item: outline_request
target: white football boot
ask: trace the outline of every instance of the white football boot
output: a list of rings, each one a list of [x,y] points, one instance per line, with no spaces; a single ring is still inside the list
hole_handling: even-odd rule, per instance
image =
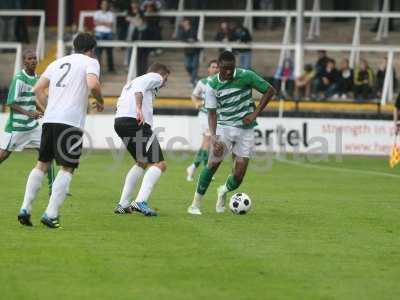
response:
[[[187,211],[189,214],[196,215],[202,215],[202,214],[199,207],[197,206],[192,205],[188,207]]]
[[[227,192],[224,186],[222,184],[217,190],[217,194],[216,211],[218,213],[224,213],[225,211],[225,205]]]

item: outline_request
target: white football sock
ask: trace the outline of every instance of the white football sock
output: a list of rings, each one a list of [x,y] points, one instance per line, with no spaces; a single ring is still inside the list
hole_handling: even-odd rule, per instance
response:
[[[26,189],[23,202],[21,209],[25,209],[28,213],[30,212],[32,208],[32,204],[36,197],[41,187],[44,175],[44,173],[40,169],[34,168],[31,172],[28,178],[26,186]]]
[[[54,218],[58,217],[58,211],[60,207],[63,203],[66,197],[72,177],[72,174],[63,170],[59,170],[57,175],[53,184],[52,194],[50,198],[49,203],[45,212],[49,218]]]
[[[146,172],[143,178],[142,184],[136,199],[135,202],[147,202],[155,184],[156,184],[160,177],[162,173],[162,172],[159,168],[155,166],[151,166]]]
[[[203,195],[202,195],[197,192],[195,192],[194,199],[193,198],[192,206],[199,208],[200,208],[203,197]]]
[[[123,208],[128,207],[130,203],[130,199],[135,188],[138,180],[141,178],[144,172],[144,169],[137,165],[134,165],[129,171],[126,177],[125,182],[122,193],[119,203]]]

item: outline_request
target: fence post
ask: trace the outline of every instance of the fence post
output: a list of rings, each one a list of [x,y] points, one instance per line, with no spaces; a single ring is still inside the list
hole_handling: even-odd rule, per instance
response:
[[[300,76],[301,75],[303,71],[304,57],[304,31],[303,33],[304,27],[304,0],[297,0],[297,7],[296,30],[296,38],[295,61],[295,76],[296,78]]]
[[[284,34],[282,42],[283,45],[287,45],[290,43],[291,25],[291,17],[289,14],[286,18],[285,25]],[[279,62],[278,66],[282,66],[283,64],[284,59],[289,55],[290,57],[290,50],[288,49],[282,48],[281,51],[280,55]]]
[[[361,16],[358,14],[356,18],[356,19],[353,36],[352,46],[356,47],[360,45],[360,34],[361,20]],[[351,68],[354,68],[356,62],[358,62],[359,58],[359,50],[353,48],[352,50],[351,50],[349,63]]]
[[[16,58],[14,68],[14,75],[19,72],[21,68],[22,56],[22,46],[19,42],[16,48]]]
[[[307,39],[310,40],[312,40],[315,36],[319,36],[320,34],[320,17],[316,16],[312,16],[311,19],[308,35]],[[313,4],[313,8],[312,11],[315,12],[319,12],[320,10],[320,0],[314,0]]]
[[[175,19],[175,24],[173,36],[175,38],[177,37],[179,26],[182,19],[182,16],[177,16]],[[178,7],[178,12],[182,12],[184,9],[184,0],[179,0]]]
[[[130,60],[129,69],[127,79],[127,83],[132,80],[137,76],[137,56],[138,46],[135,44],[133,44],[132,47],[131,59]]]
[[[391,93],[389,88],[393,88],[393,82],[391,84],[391,81],[393,81],[393,63],[394,54],[392,50],[388,50],[388,56],[386,70],[384,82],[381,99],[381,105],[385,105],[388,100],[391,100],[389,95],[393,95],[393,90]]]
[[[57,59],[63,57],[64,55],[64,38],[65,18],[65,0],[58,0],[58,12],[57,33]]]
[[[389,26],[388,18],[383,16],[382,15],[379,19],[379,23],[377,33],[375,40],[377,41],[381,41],[382,40],[382,36],[385,38],[389,37],[388,36],[388,24]],[[381,12],[383,13],[387,13],[389,10],[389,0],[384,0]]]
[[[251,16],[246,16],[244,20],[244,26],[248,29],[251,34],[253,33],[253,17]],[[253,0],[247,0],[246,3],[246,12],[251,12],[253,9]]]

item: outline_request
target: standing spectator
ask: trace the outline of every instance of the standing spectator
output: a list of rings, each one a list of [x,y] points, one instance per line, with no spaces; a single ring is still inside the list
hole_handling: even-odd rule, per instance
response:
[[[10,16],[1,16],[0,19],[0,40],[5,42],[8,41],[13,41],[14,34],[15,30],[15,25],[16,17]],[[0,10],[16,9],[16,4],[14,0],[0,0]],[[8,50],[3,51],[8,53]]]
[[[233,39],[233,33],[231,28],[228,22],[225,21],[221,23],[215,37],[215,41],[217,41],[227,43],[232,41]],[[221,53],[227,49],[221,48],[219,50],[220,54]]]
[[[353,87],[354,75],[353,69],[350,68],[349,63],[349,59],[345,58],[341,60],[341,61],[339,73],[340,73],[339,84],[338,93],[339,95],[343,100],[348,98],[349,94],[349,93],[353,91]]]
[[[340,77],[339,71],[336,69],[336,65],[335,60],[331,59],[327,62],[325,70],[321,73],[321,83],[319,92],[322,92],[323,99],[332,98],[330,97],[334,96],[334,98],[338,98],[337,94],[338,92]]]
[[[134,1],[131,1],[129,9],[126,18],[125,17],[127,28],[128,26],[127,32],[126,41],[132,41],[133,39],[133,35],[136,29],[143,25],[143,13],[140,9],[140,4],[136,0],[132,0]],[[125,52],[124,63],[127,66],[129,63],[130,57],[132,50],[132,48],[127,48]]]
[[[294,71],[293,62],[291,58],[285,58],[282,65],[278,67],[276,72],[274,76],[274,87],[278,90],[280,90],[282,95],[286,98],[289,99],[293,91],[294,73]]]
[[[386,74],[387,62],[388,62],[386,57],[384,58],[383,58],[381,64],[380,62],[379,68],[376,74],[376,88],[377,96],[380,97],[381,97],[384,84],[384,82]],[[393,67],[392,77],[393,83],[393,87],[396,88],[397,83],[395,70]]]
[[[200,49],[196,48],[184,48],[184,62],[186,70],[190,77],[190,82],[193,87],[195,86],[197,80],[199,63]],[[193,27],[191,21],[188,19],[184,19],[178,33],[178,39],[185,42],[190,43],[198,42],[197,37],[197,32]]]
[[[148,62],[148,58],[151,51],[151,48],[149,48],[139,47],[137,51],[137,62],[136,60],[137,68],[137,73],[139,77],[147,72]],[[139,25],[135,29],[132,36],[132,41],[140,41],[151,40],[152,38],[152,33],[149,29],[147,22],[147,17],[144,17]],[[130,60],[130,54],[129,56],[128,60],[129,58]]]
[[[94,14],[95,34],[97,40],[113,40],[113,28],[115,20],[115,16],[113,12],[109,8],[109,4],[107,0],[102,0],[100,4],[100,9]],[[113,60],[113,47],[107,47],[106,50],[107,53],[108,69],[111,72],[115,72]],[[96,47],[96,56],[101,64],[101,60],[102,54],[104,47]]]
[[[354,93],[356,101],[360,101],[372,99],[373,95],[374,79],[374,75],[373,70],[369,67],[368,63],[365,59],[361,59],[360,66],[355,70],[354,77]]]
[[[252,41],[252,38],[248,29],[244,27],[240,22],[235,29],[235,30],[233,34],[233,41],[235,41],[241,43],[248,43]],[[251,69],[251,49],[236,49],[235,52],[238,53],[239,57],[239,67],[246,69]]]
[[[312,80],[313,80],[315,74],[312,65],[308,64],[306,65],[305,65],[303,74],[295,80],[295,89],[294,96],[296,100],[299,100],[300,96],[300,92],[304,92],[305,101],[306,100],[310,100]]]
[[[29,38],[28,31],[25,21],[25,17],[23,16],[18,16],[17,18],[16,16],[15,31],[15,40],[19,42],[26,43],[28,44],[30,42]],[[20,10],[27,9],[27,1],[25,0],[15,0],[16,8]]]

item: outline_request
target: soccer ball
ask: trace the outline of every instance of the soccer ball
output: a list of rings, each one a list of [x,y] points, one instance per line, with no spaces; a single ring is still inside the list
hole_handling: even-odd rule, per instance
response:
[[[235,214],[245,214],[250,210],[251,206],[251,200],[249,196],[247,194],[243,193],[236,193],[231,197],[229,205],[231,211]]]

